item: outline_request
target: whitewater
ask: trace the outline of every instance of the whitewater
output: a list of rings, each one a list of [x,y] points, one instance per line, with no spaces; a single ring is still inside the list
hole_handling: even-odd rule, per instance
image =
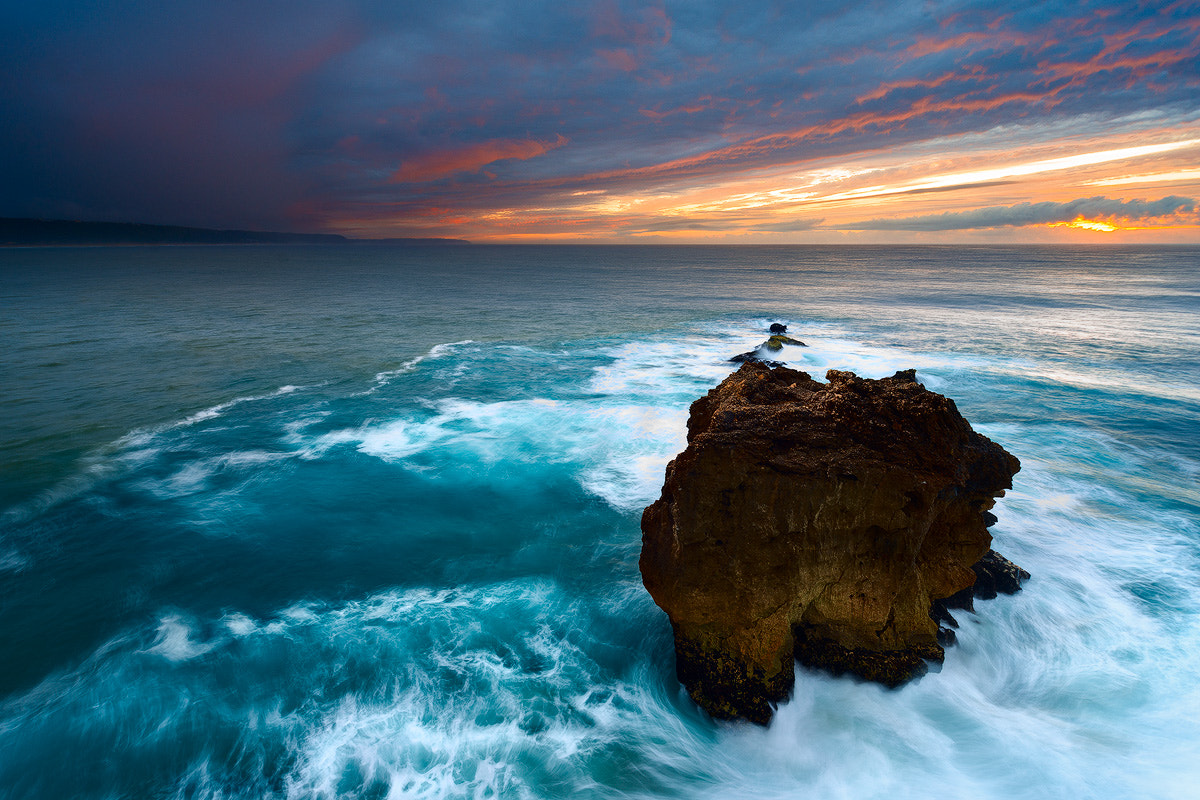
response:
[[[181,798],[1193,798],[1200,780],[1200,248],[1026,247],[309,247],[56,248],[0,251],[0,674],[0,798]],[[786,346],[779,359],[822,380],[827,368],[878,378],[908,367],[1023,463],[992,530],[998,550],[1033,574],[1020,593],[976,604],[940,670],[896,690],[799,668],[794,693],[769,728],[713,721],[691,703],[674,678],[670,625],[639,581],[640,510],[659,495],[666,463],[684,447],[688,406],[737,366],[726,360],[759,344],[774,321],[808,346]]]

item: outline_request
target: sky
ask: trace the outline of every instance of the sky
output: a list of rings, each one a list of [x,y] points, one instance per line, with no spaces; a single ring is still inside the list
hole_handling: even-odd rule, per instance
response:
[[[352,237],[446,236],[482,242],[943,243],[1053,242],[1200,243],[1200,0],[1168,2],[829,2],[608,2],[441,0],[373,2],[112,0],[0,1],[0,216],[133,222],[343,234]]]

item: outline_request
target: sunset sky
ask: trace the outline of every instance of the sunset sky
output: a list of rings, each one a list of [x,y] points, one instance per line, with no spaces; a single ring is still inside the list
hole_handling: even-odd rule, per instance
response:
[[[817,2],[785,3],[673,2],[309,2],[6,0],[0,11],[0,216],[98,220],[338,233],[353,237],[448,236],[483,241],[571,242],[1185,242],[1200,243],[1200,2]]]

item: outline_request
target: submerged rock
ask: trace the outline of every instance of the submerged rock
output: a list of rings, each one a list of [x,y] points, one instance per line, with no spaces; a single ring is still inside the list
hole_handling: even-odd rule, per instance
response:
[[[971,568],[990,548],[986,512],[1010,485],[1020,463],[999,446],[973,431],[951,400],[923,388],[909,372],[875,381],[831,369],[824,385],[802,372],[750,362],[691,406],[687,448],[668,465],[662,496],[644,511],[641,570],[646,588],[670,618],[674,633],[678,677],[698,704],[718,718],[743,718],[765,724],[773,714],[772,704],[788,696],[794,679],[793,661],[896,686],[944,657],[932,603],[972,586],[977,577]]]
[[[770,336],[763,346],[767,349],[773,351],[780,351],[784,345],[806,346],[802,341],[783,335],[776,335]]]
[[[758,363],[771,368],[783,366],[785,362],[783,362],[767,359],[761,350],[755,350],[739,354],[732,357],[727,360],[732,363],[744,363],[751,362]]]
[[[782,350],[783,345],[806,346],[804,342],[782,334],[774,334],[754,350],[733,356],[728,361],[732,363],[760,362],[773,367],[781,365],[782,362],[773,361],[767,357],[766,353],[776,353]]]

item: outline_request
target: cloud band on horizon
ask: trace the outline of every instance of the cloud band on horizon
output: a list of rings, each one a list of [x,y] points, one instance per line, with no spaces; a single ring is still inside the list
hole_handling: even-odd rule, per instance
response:
[[[1116,200],[1101,196],[1096,196],[1065,202],[1020,203],[1009,206],[995,206],[965,211],[895,218],[880,218],[824,227],[829,230],[878,231],[946,231],[1068,223],[1081,218],[1093,218],[1142,221],[1164,217],[1181,212],[1195,212],[1196,202],[1193,198],[1170,196],[1152,202],[1136,199],[1128,201]]]

